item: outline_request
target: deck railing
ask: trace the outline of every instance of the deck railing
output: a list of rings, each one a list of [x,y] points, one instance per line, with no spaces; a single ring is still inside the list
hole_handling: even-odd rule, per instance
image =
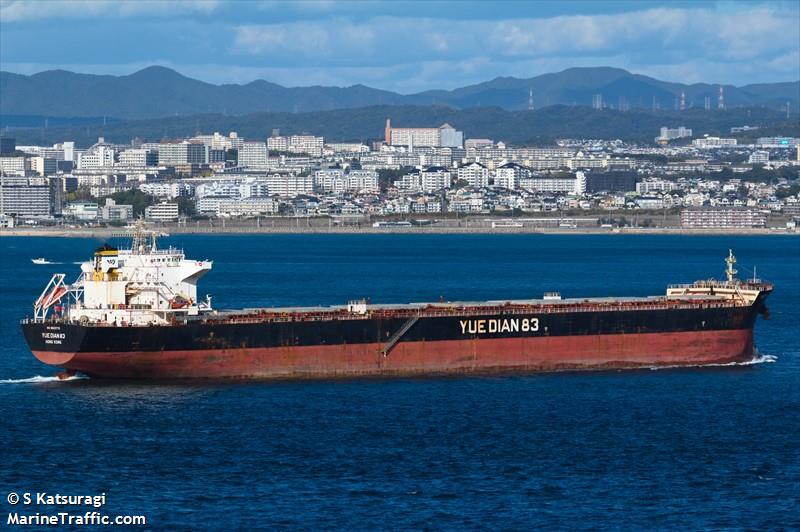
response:
[[[745,307],[748,303],[740,299],[700,299],[686,300],[665,298],[657,300],[627,301],[614,301],[604,302],[587,300],[583,301],[536,304],[521,304],[510,303],[502,305],[480,306],[444,306],[440,304],[428,306],[417,306],[406,308],[368,308],[366,313],[351,313],[346,308],[307,312],[276,312],[269,309],[243,313],[203,314],[196,316],[175,316],[173,324],[180,325],[198,322],[212,324],[245,323],[257,323],[268,322],[275,323],[352,320],[385,319],[407,319],[416,315],[423,318],[434,317],[514,316],[536,314],[557,314],[581,312],[600,312],[633,311],[711,309]],[[47,318],[46,323],[78,323],[78,321],[65,318]],[[90,322],[82,324],[88,326],[111,326],[111,324]],[[29,323],[37,320],[27,318],[21,323]]]

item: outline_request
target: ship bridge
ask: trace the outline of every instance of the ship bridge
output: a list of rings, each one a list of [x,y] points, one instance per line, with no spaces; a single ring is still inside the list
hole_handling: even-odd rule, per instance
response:
[[[144,230],[140,223],[133,234],[131,249],[118,249],[106,244],[96,250],[92,259],[81,264],[81,272],[77,280],[69,287],[63,283],[63,274],[56,274],[46,289],[40,300],[51,304],[35,309],[35,317],[45,318],[49,307],[66,295],[71,293],[71,300],[62,308],[63,318],[88,323],[119,325],[155,323],[170,323],[177,316],[193,316],[211,308],[209,296],[204,303],[197,300],[197,281],[212,268],[213,262],[209,260],[192,260],[185,257],[183,250],[174,248],[158,249],[156,232]]]

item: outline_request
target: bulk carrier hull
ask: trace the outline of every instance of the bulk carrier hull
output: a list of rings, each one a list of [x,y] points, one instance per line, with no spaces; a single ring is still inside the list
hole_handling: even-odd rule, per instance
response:
[[[747,306],[717,300],[681,301],[644,298],[626,303],[614,300],[601,302],[517,304],[507,303],[482,312],[479,307],[443,310],[438,306],[371,309],[367,315],[355,316],[343,309],[317,314],[299,309],[202,317],[164,325],[132,326],[101,326],[52,321],[23,323],[24,335],[35,356],[43,362],[94,377],[137,379],[223,378],[326,378],[368,376],[398,376],[575,370],[714,364],[749,361],[754,357],[753,328],[757,314],[763,312],[767,291]]]

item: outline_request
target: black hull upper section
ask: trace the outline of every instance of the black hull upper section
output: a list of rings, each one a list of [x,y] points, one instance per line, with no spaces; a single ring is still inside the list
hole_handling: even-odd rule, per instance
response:
[[[166,326],[129,327],[95,326],[49,322],[30,322],[23,324],[25,338],[32,351],[114,353],[200,350],[368,344],[390,344],[395,340],[407,342],[559,336],[609,335],[752,329],[758,312],[764,311],[763,299],[759,298],[755,305],[709,308],[589,311],[527,314],[500,314],[421,317],[409,324],[409,318],[361,318],[320,321],[301,321],[238,323],[198,320]],[[405,326],[409,326],[400,339],[393,338]]]

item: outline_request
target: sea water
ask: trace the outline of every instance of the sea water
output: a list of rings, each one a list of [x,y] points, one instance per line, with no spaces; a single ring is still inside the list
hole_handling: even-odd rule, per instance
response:
[[[211,294],[215,308],[293,305],[343,304],[361,296],[379,302],[533,298],[554,290],[566,297],[661,295],[667,284],[721,276],[728,248],[734,248],[741,277],[758,276],[776,283],[768,318],[755,324],[759,357],[751,364],[717,367],[507,376],[293,382],[151,384],[103,382],[83,377],[64,382],[54,380],[55,369],[39,363],[27,350],[18,325],[54,271],[63,271],[71,280],[101,241],[75,238],[0,238],[0,460],[0,500],[5,512],[45,512],[46,508],[7,503],[7,493],[106,494],[105,515],[146,515],[149,528],[199,530],[289,527],[366,529],[383,528],[773,529],[800,527],[800,239],[785,236],[503,235],[363,235],[177,235],[161,242],[184,248],[189,258],[215,260],[213,270],[201,280],[198,295]],[[35,257],[45,257],[58,265],[32,265]]]

